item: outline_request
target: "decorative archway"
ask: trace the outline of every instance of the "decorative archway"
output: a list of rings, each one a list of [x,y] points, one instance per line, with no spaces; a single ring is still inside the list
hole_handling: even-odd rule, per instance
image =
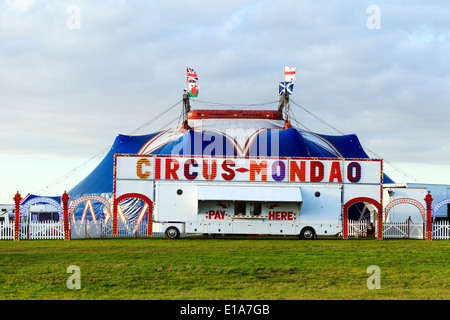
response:
[[[106,199],[100,196],[96,195],[83,195],[78,198],[72,202],[71,203],[69,207],[69,216],[73,219],[71,220],[75,221],[74,213],[76,208],[82,203],[86,201],[96,201],[102,203],[106,208],[108,214],[111,214],[111,210],[109,201]]]
[[[441,201],[436,204],[433,208],[433,220],[435,220],[435,217],[437,212],[440,208],[446,204],[450,204],[450,199],[445,199]]]
[[[26,202],[22,207],[20,211],[22,219],[26,213],[31,206],[37,204],[48,204],[54,206],[58,211],[58,215],[59,213],[60,220],[62,220],[62,213],[63,209],[59,203],[53,199],[52,198],[44,197],[36,197]]]
[[[384,210],[385,212],[385,219],[387,219],[389,211],[395,206],[401,204],[409,204],[414,206],[418,208],[421,213],[423,220],[425,220],[426,209],[423,206],[420,202],[414,199],[410,198],[397,198],[392,201],[388,204]],[[450,203],[450,198],[449,201]]]
[[[137,193],[129,193],[121,195],[117,198],[114,199],[113,208],[113,235],[117,235],[117,220],[118,206],[121,201],[125,199],[131,198],[135,198],[143,200],[148,206],[149,210],[148,221],[148,229],[147,233],[149,236],[152,235],[152,225],[153,215],[152,217],[153,209],[153,203],[149,198],[144,195]]]
[[[369,203],[373,205],[377,208],[378,212],[378,232],[377,237],[380,241],[382,238],[382,218],[383,214],[382,205],[377,201],[371,198],[365,197],[358,197],[348,201],[344,206],[343,209],[343,238],[346,239],[348,238],[348,210],[351,205],[358,203]]]

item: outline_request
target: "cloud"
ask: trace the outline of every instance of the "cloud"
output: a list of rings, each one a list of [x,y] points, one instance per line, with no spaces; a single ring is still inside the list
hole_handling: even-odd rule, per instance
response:
[[[293,99],[345,133],[357,133],[363,145],[394,162],[440,163],[450,157],[448,138],[450,130],[443,119],[449,119],[450,83],[449,61],[450,37],[449,8],[444,0],[427,3],[419,1],[380,2],[381,29],[369,30],[366,25],[369,14],[365,11],[372,1],[341,1],[337,4],[323,1],[240,1],[213,2],[205,1],[48,1],[6,1],[0,9],[0,117],[7,120],[0,128],[2,138],[0,154],[80,158],[88,157],[110,144],[118,133],[128,133],[180,99],[185,83],[184,67],[195,67],[199,75],[200,93],[199,100],[229,103],[251,103],[277,100],[277,87],[283,65],[298,67]],[[296,119],[318,133],[338,134],[302,111],[294,108]],[[66,26],[70,15],[66,9],[73,4],[80,8],[80,29],[71,29]],[[169,122],[179,116],[180,110],[174,110],[160,124]],[[148,131],[160,129],[153,125]]]
[[[35,4],[35,0],[7,0],[4,4],[6,11],[11,12],[23,13],[29,10]]]

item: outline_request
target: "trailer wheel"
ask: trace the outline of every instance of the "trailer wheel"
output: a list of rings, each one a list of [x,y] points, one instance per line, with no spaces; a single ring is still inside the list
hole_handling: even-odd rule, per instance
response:
[[[300,233],[299,238],[303,240],[313,240],[315,236],[315,230],[313,228],[309,227],[306,227],[302,229]]]
[[[172,226],[172,227],[167,228],[164,234],[167,239],[178,239],[180,235],[180,230],[179,232],[178,228]]]

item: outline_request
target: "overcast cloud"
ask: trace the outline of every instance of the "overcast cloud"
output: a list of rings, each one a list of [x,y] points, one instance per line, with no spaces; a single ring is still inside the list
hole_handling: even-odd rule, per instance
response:
[[[450,7],[447,1],[185,1],[6,1],[0,5],[0,166],[0,203],[9,202],[18,189],[23,194],[36,192],[111,144],[118,133],[128,134],[180,100],[185,82],[185,66],[191,66],[198,72],[200,89],[198,100],[235,104],[277,101],[277,82],[282,80],[282,65],[298,68],[293,100],[345,133],[356,133],[365,147],[407,171],[413,177],[423,177],[425,168],[439,167],[440,172],[428,172],[429,182],[450,183],[450,127],[447,122],[450,117]],[[338,134],[300,109],[292,106],[296,119],[305,126],[319,133]],[[142,134],[156,131],[179,116],[181,109],[175,108],[159,121],[136,133]],[[366,10],[373,4],[380,9],[380,29],[369,29],[366,22],[372,15]],[[63,181],[53,193],[73,186]],[[79,21],[73,20],[73,7],[79,10]],[[199,102],[193,102],[194,107],[205,107]],[[88,171],[75,178],[81,181]],[[78,21],[79,28],[71,29]]]

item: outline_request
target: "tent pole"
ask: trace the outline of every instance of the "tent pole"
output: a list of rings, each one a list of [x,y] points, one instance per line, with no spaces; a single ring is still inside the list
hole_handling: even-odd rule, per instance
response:
[[[183,118],[182,129],[189,129],[188,122],[187,124],[188,114],[191,109],[191,107],[189,101],[189,95],[187,91],[185,89],[185,92],[183,94]]]
[[[284,89],[284,91],[282,95],[280,97],[278,107],[278,111],[283,113],[284,119],[288,121],[289,119],[289,111],[290,107],[289,94],[288,94],[286,89]]]

